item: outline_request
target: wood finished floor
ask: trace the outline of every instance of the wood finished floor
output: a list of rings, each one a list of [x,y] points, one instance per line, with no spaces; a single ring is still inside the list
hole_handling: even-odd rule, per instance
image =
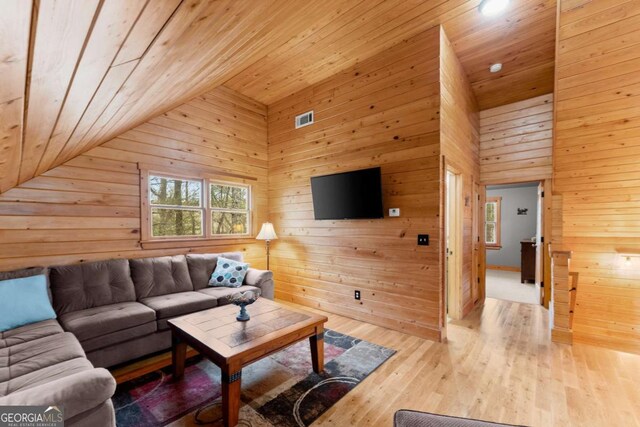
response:
[[[450,323],[448,327],[448,340],[446,344],[432,342],[331,314],[328,327],[375,343],[396,349],[398,353],[315,422],[313,426],[392,426],[393,412],[402,408],[508,423],[536,426],[640,426],[640,356],[579,344],[572,346],[550,343],[546,310],[540,306],[516,303],[488,298],[484,306],[477,309],[464,320]]]
[[[447,343],[437,343],[329,313],[328,328],[395,349],[397,353],[315,422],[312,426],[392,426],[394,412],[401,408],[531,426],[640,426],[640,356],[579,344],[572,347],[549,342],[547,311],[540,306],[516,303],[488,298],[484,306],[477,309],[464,320],[449,323]],[[175,424],[191,425],[191,414]]]

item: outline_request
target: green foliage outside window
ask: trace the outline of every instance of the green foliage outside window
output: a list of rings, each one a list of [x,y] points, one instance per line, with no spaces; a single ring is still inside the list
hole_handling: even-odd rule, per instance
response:
[[[499,246],[500,244],[500,205],[501,201],[497,198],[492,198],[492,200],[487,200],[485,207],[485,243],[489,246]]]
[[[200,208],[202,203],[202,185],[201,181],[195,181],[155,176],[151,176],[149,181],[150,197],[151,206],[159,206],[153,208],[151,217],[152,225],[152,236],[157,237],[190,236],[203,236],[202,217],[202,211],[187,208]]]
[[[490,202],[486,204],[486,221],[491,222],[495,222],[496,220],[496,208],[497,204],[494,202]]]
[[[249,187],[218,184],[210,184],[210,193],[212,213],[211,219],[212,234],[217,235],[240,234],[247,234],[249,229]]]
[[[203,236],[202,223],[202,212],[199,210],[185,210],[175,209],[153,208],[152,211],[153,237],[160,237],[185,236]]]

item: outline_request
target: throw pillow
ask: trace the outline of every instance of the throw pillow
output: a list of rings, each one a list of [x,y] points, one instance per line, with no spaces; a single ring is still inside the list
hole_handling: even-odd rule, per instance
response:
[[[229,259],[222,257],[218,257],[216,268],[215,268],[209,281],[209,286],[220,287],[231,287],[235,288],[241,286],[243,282],[249,266],[249,264]]]
[[[29,324],[56,318],[56,314],[53,309],[49,298],[47,286],[47,279],[45,275],[34,276],[0,281],[0,331],[5,331]]]

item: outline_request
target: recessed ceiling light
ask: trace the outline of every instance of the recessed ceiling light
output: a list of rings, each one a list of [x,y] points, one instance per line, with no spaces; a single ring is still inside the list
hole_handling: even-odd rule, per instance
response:
[[[495,16],[504,10],[508,5],[510,0],[483,0],[479,7],[481,13],[486,16],[489,17]]]
[[[496,64],[492,64],[489,68],[489,71],[492,73],[496,73],[502,70],[502,64],[500,63],[494,63]]]

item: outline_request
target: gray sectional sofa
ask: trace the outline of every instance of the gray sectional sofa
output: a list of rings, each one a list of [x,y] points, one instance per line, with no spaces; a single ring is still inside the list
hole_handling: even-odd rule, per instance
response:
[[[24,326],[0,333],[0,405],[63,405],[65,414],[65,426],[111,426],[116,424],[111,398],[115,390],[115,380],[105,368],[170,348],[171,336],[167,321],[171,318],[229,303],[234,294],[248,290],[260,289],[262,296],[273,300],[274,287],[272,273],[268,271],[249,269],[242,286],[238,288],[216,288],[207,286],[219,256],[242,261],[241,253],[194,254],[142,259],[117,259],[55,267],[48,271],[52,303],[57,315],[57,320],[49,320]],[[0,280],[42,274],[46,269],[29,269],[0,274]]]

